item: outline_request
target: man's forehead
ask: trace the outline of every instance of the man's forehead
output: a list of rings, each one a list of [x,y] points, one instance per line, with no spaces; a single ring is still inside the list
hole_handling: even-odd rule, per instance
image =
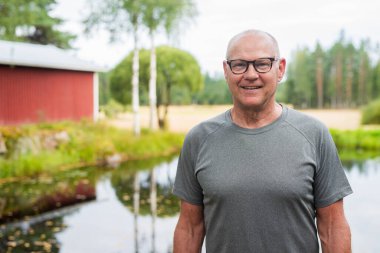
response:
[[[248,33],[244,34],[240,34],[232,38],[228,46],[227,51],[226,57],[229,58],[229,56],[237,51],[248,51],[253,48],[262,50],[270,50],[276,52],[276,46],[274,42],[271,37],[264,33]]]

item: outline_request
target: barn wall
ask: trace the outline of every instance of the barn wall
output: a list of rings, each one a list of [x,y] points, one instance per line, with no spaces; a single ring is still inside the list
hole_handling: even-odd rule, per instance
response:
[[[0,65],[0,124],[17,124],[43,121],[72,120],[78,120],[82,118],[93,118],[93,78],[94,76],[92,72],[85,72],[25,67],[12,67]]]

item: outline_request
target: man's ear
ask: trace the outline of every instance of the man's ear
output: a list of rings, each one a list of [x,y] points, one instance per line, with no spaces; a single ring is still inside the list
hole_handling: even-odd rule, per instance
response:
[[[286,66],[286,60],[284,58],[280,58],[279,61],[278,82],[280,82],[283,78],[285,74]]]
[[[224,60],[223,62],[224,76],[227,81],[227,75],[228,67],[229,67],[226,61]]]

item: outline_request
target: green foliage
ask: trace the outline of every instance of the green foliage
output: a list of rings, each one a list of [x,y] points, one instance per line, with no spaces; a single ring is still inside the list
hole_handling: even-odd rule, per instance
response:
[[[125,107],[121,104],[113,99],[111,99],[106,105],[100,106],[100,111],[104,112],[105,115],[109,118],[113,118],[117,116],[119,114],[125,111]]]
[[[32,1],[28,0],[2,0],[0,3],[0,39],[15,41],[21,41],[42,44],[50,44],[62,48],[71,48],[70,43],[75,37],[75,36],[69,33],[57,30],[58,26],[64,22],[61,19],[52,17],[50,13],[56,3],[56,0],[36,0]]]
[[[201,73],[199,65],[193,56],[185,51],[167,46],[161,46],[156,48],[157,56],[157,106],[172,104],[174,93],[178,94],[180,89],[182,92],[181,96],[185,99],[181,101],[191,101],[192,94],[200,90],[203,85],[203,77]],[[127,104],[131,102],[131,93],[132,61],[133,53],[131,52],[123,61],[114,68],[110,74],[110,87],[112,96],[120,103]],[[140,56],[140,70],[139,74],[140,92],[140,98],[141,104],[147,104],[148,100],[147,98],[149,79],[149,73],[150,51],[142,49],[139,54]]]
[[[231,104],[232,100],[228,86],[224,78],[224,76],[219,76],[211,77],[210,75],[206,74],[204,88],[195,95],[193,101],[198,104],[207,104],[211,105],[222,104]]]
[[[83,21],[85,28],[85,33],[89,34],[98,29],[103,29],[109,32],[111,41],[115,41],[118,40],[128,32],[132,30],[134,35],[136,35],[138,27],[141,25],[143,12],[143,4],[144,0],[92,0],[88,2],[88,12]]]
[[[361,123],[364,124],[380,124],[380,99],[379,99],[372,102],[366,106],[362,109],[362,116]]]
[[[323,49],[318,42],[316,46],[312,51],[307,48],[299,48],[293,54],[291,60],[288,65],[287,78],[284,84],[280,86],[278,97],[286,103],[291,104],[299,108],[337,108],[356,107],[366,104],[377,97],[380,90],[380,65],[379,61],[374,65],[371,63],[370,56],[373,52],[371,42],[363,39],[357,47],[351,42],[345,38],[344,30],[342,31],[339,38],[330,48]]]
[[[380,129],[374,130],[365,130],[361,129],[355,130],[344,130],[330,129],[330,132],[339,151],[347,151],[351,150],[360,151],[375,151],[380,152]]]
[[[174,30],[179,30],[179,24],[184,21],[193,19],[197,13],[195,6],[192,0],[142,0],[142,22],[149,30],[151,34],[161,27],[165,30],[167,34],[172,34]]]
[[[99,104],[102,105],[106,105],[111,99],[110,89],[109,84],[109,73],[100,72],[102,73],[98,73],[99,77]]]
[[[21,136],[32,136],[32,135],[53,133],[64,130],[70,135],[70,141],[62,144],[55,150],[44,150],[37,154],[30,153],[15,157],[11,155],[7,157],[0,157],[0,178],[27,176],[32,176],[44,173],[51,173],[62,167],[76,167],[88,164],[94,164],[103,163],[107,156],[117,153],[122,155],[123,159],[130,160],[138,160],[168,155],[176,153],[180,150],[184,136],[181,134],[177,134],[165,132],[151,132],[144,130],[140,137],[136,137],[128,130],[120,129],[112,127],[100,122],[96,123],[83,121],[79,123],[66,122],[51,124],[36,125],[17,127],[4,127],[0,129],[4,139],[6,140],[7,147],[12,153],[12,147],[8,144],[12,142],[12,138],[17,138]]]
[[[288,76],[285,86],[286,88],[285,93],[285,98],[292,98],[292,101],[287,100],[283,102],[288,102],[292,103],[298,107],[305,108],[311,106],[312,102],[312,96],[314,89],[314,84],[310,75],[311,71],[310,70],[312,61],[311,60],[310,53],[307,48],[303,48],[297,50],[293,55],[293,63],[288,65]]]
[[[116,194],[120,202],[125,206],[132,212],[134,211],[133,206],[133,194],[135,191],[133,188],[136,175],[139,172],[132,173],[121,170],[120,169],[120,173],[117,172],[113,174],[111,179],[113,187],[116,189]],[[157,194],[158,198],[157,205],[157,216],[162,218],[163,217],[172,217],[178,214],[179,210],[178,198],[171,193],[172,187],[171,185],[162,185],[157,182]],[[151,215],[150,198],[150,183],[151,177],[147,177],[144,181],[140,183],[139,215]]]

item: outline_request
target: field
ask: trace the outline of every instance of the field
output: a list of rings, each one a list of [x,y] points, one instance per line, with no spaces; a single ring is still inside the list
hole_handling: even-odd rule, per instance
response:
[[[232,105],[212,106],[204,106],[192,105],[190,106],[171,106],[169,109],[169,125],[171,131],[180,132],[186,132],[191,128],[200,122],[207,119],[224,112],[229,109]],[[360,110],[354,109],[343,109],[339,110],[301,110],[305,113],[322,121],[330,128],[343,129],[341,130],[356,129],[360,127],[360,119],[361,115]],[[108,121],[113,125],[124,128],[132,128],[133,117],[132,113],[124,113],[115,118]],[[148,107],[140,107],[141,127],[148,128],[149,112]]]

